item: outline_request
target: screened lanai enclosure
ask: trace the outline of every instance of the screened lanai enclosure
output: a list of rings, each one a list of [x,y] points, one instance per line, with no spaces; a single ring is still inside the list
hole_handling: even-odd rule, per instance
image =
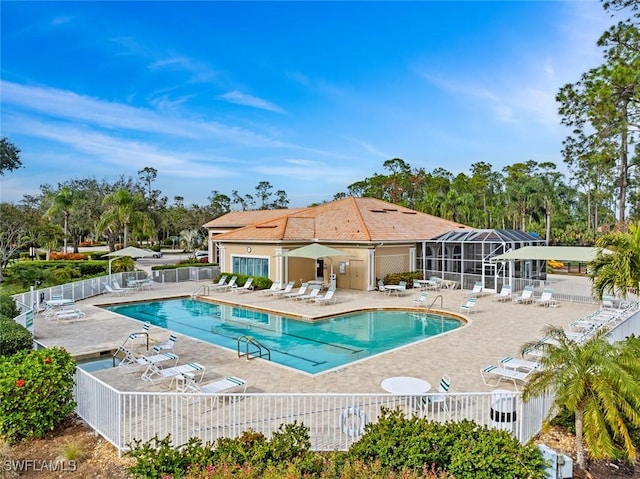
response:
[[[524,280],[546,280],[546,260],[525,260],[513,262],[497,262],[492,260],[496,255],[527,246],[546,246],[546,241],[536,235],[516,230],[472,229],[474,230],[453,230],[430,240],[419,243],[416,257],[418,262],[417,269],[424,272],[426,278],[433,276],[455,283],[463,289],[471,289],[476,282],[481,281],[485,288],[499,290],[503,284],[509,284],[509,278],[520,278]]]

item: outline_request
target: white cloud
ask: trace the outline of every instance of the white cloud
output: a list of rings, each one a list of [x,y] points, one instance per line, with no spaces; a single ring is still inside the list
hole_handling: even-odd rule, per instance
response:
[[[266,100],[244,93],[237,91],[231,91],[217,97],[227,102],[275,112],[280,113],[284,113],[284,110],[276,105]]]

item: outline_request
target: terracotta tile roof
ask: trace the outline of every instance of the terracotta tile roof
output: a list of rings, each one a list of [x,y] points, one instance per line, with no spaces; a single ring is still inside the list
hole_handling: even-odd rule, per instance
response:
[[[432,238],[451,230],[468,227],[464,225],[375,199],[350,197],[313,207],[297,210],[281,210],[284,215],[216,236],[217,241],[254,241],[261,242],[298,241],[347,242],[395,242],[423,240]],[[223,220],[224,216],[213,221]]]
[[[279,217],[299,211],[306,208],[293,208],[291,209],[252,210],[248,211],[232,211],[209,222],[202,226],[208,228],[237,228],[251,225]]]

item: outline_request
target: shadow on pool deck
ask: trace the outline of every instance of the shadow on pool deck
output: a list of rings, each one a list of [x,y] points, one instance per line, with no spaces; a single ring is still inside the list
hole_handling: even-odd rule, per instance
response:
[[[483,384],[479,370],[505,356],[517,356],[522,344],[540,337],[542,328],[550,324],[563,327],[597,309],[594,304],[561,303],[558,309],[493,301],[492,295],[488,294],[477,300],[477,312],[468,316],[468,324],[454,331],[360,361],[332,371],[311,376],[261,359],[248,360],[238,357],[236,352],[180,335],[175,348],[181,363],[197,361],[206,367],[204,382],[231,375],[240,377],[248,381],[248,392],[299,392],[308,393],[331,392],[374,393],[382,392],[380,384],[383,379],[393,376],[416,376],[435,384],[445,372],[452,378],[451,392],[487,391],[491,389]],[[87,315],[81,320],[49,321],[40,314],[35,317],[35,336],[44,346],[63,346],[74,356],[83,357],[114,350],[121,345],[129,333],[140,329],[140,322],[103,310],[100,305],[173,297],[188,297],[204,283],[191,282],[156,285],[153,289],[122,297],[102,295],[76,303]],[[290,315],[314,318],[345,313],[360,309],[375,308],[412,308],[412,299],[420,294],[417,290],[400,297],[386,295],[376,291],[368,292],[337,290],[335,304],[317,305],[267,297],[255,292],[240,294],[229,292],[212,293],[207,299]],[[165,385],[152,386],[140,378],[141,370],[114,368],[93,373],[120,390],[169,390]],[[456,290],[429,293],[430,299],[442,294],[443,311],[458,314],[467,291]],[[153,341],[165,341],[170,331],[152,326],[149,334]],[[138,354],[146,351],[141,342],[133,348]]]

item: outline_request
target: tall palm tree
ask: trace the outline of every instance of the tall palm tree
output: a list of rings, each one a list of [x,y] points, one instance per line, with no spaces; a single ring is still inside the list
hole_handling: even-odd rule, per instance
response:
[[[122,188],[105,197],[102,204],[107,208],[98,224],[98,229],[102,231],[108,228],[117,229],[121,224],[123,231],[123,247],[127,247],[129,239],[129,232],[131,228],[135,227],[149,235],[153,235],[153,222],[148,214],[140,209],[144,204],[144,199],[141,193],[133,193],[126,188]]]
[[[611,251],[600,251],[589,265],[589,269],[593,284],[594,295],[600,300],[604,294],[620,295],[625,298],[629,290],[639,291],[640,285],[640,225],[636,224],[629,225],[629,232],[617,232],[609,233],[598,238],[596,245]]]
[[[53,193],[51,197],[51,205],[44,215],[51,217],[59,213],[63,213],[64,223],[63,229],[64,231],[64,252],[67,253],[68,228],[69,220],[73,208],[74,196],[74,191],[67,187],[62,187],[57,193]]]
[[[523,400],[542,395],[549,389],[555,391],[555,405],[575,414],[576,446],[577,464],[584,469],[584,445],[588,448],[590,456],[594,459],[612,458],[618,450],[618,442],[622,445],[621,450],[633,461],[636,457],[636,447],[630,434],[630,428],[640,428],[640,341],[632,337],[625,341],[612,344],[606,338],[607,330],[602,330],[581,344],[567,338],[563,329],[551,326],[544,331],[547,339],[543,345],[545,355],[540,359],[541,368],[535,372],[523,390]],[[531,342],[523,346],[523,351],[533,346]]]

